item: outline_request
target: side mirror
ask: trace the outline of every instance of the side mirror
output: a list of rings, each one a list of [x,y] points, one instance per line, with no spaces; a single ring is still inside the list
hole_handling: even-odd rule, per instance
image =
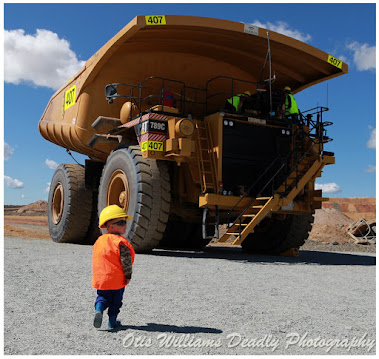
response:
[[[112,97],[116,95],[117,95],[117,85],[110,84],[105,87],[105,95],[107,98]]]

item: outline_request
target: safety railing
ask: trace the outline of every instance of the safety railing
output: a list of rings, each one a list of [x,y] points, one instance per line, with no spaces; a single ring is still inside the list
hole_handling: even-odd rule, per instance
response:
[[[252,92],[258,88],[258,91],[265,91],[257,87],[266,85],[269,80],[265,80],[260,82],[255,82],[224,76],[219,76],[212,78],[206,82],[205,88],[200,88],[188,86],[182,81],[154,76],[150,76],[139,83],[135,85],[123,83],[112,83],[105,86],[105,97],[110,104],[114,102],[117,98],[127,98],[137,109],[138,115],[140,115],[149,108],[151,104],[160,105],[167,102],[167,93],[171,93],[174,98],[175,106],[181,115],[185,116],[196,111],[199,118],[200,118],[224,108],[226,101],[239,93],[248,89]],[[260,98],[251,98],[251,102],[265,102]]]
[[[105,90],[105,96],[110,105],[116,98],[127,98],[136,107],[138,116],[140,116],[146,111],[154,105],[161,105],[165,106],[169,103],[171,107],[175,107],[178,111],[178,115],[186,116],[191,112],[191,108],[195,105],[205,108],[206,104],[206,97],[204,89],[188,86],[182,81],[159,77],[152,76],[135,85],[123,83],[114,83],[106,85]],[[162,106],[162,111],[157,112],[164,112]]]

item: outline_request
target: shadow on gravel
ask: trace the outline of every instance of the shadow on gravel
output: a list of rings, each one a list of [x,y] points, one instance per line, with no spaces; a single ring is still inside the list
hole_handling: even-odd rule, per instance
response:
[[[269,256],[269,255],[255,254],[244,252],[239,248],[213,247],[208,247],[201,251],[171,250],[156,249],[151,252],[150,255],[173,257],[202,258],[207,258],[222,259],[236,261],[259,263],[271,263],[304,264],[335,265],[348,265],[371,266],[377,265],[375,256],[369,255],[352,254],[344,253],[300,250],[300,257]]]
[[[123,325],[117,328],[108,331],[116,332],[130,329],[143,331],[150,332],[168,332],[173,333],[194,334],[204,333],[213,334],[219,334],[223,332],[218,329],[201,327],[187,326],[181,326],[161,324],[151,323],[147,323],[147,325],[141,326],[131,326]]]

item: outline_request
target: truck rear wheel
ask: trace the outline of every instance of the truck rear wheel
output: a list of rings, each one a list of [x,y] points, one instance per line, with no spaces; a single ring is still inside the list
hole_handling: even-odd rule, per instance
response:
[[[132,244],[137,253],[147,252],[158,246],[166,227],[170,208],[170,181],[167,164],[163,161],[159,161],[143,158],[139,146],[130,146],[130,147],[117,149],[109,156],[103,170],[99,188],[98,207],[99,214],[102,209],[109,205],[115,204],[124,209],[127,214],[133,217],[133,220],[129,221],[127,225],[127,229],[124,235]]]
[[[244,250],[253,252],[262,253],[278,254],[291,248],[301,247],[305,242],[308,237],[311,230],[314,219],[313,213],[301,215],[287,215],[284,220],[280,220],[273,218],[266,219],[256,228],[254,233],[250,234],[241,245]]]
[[[85,189],[85,171],[83,166],[75,164],[60,164],[57,168],[53,176],[50,188],[48,200],[48,221],[50,236],[56,242],[81,243],[86,243],[86,237],[91,218],[92,204],[92,192]]]

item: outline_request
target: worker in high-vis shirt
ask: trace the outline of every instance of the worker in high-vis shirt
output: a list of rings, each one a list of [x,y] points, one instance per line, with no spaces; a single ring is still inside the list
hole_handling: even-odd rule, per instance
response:
[[[132,274],[132,265],[134,261],[135,252],[132,246],[126,238],[121,235],[125,233],[127,221],[133,218],[127,215],[123,209],[116,205],[111,205],[104,208],[100,214],[99,219],[99,228],[107,228],[107,233],[99,237],[96,241],[93,247],[92,262],[92,284],[93,288],[97,289],[97,298],[95,302],[95,310],[94,325],[97,329],[101,327],[103,316],[103,312],[107,307],[109,317],[108,328],[113,329],[118,327],[122,324],[117,319],[122,303],[123,295],[125,287],[130,281]]]
[[[250,91],[246,91],[242,94],[238,94],[228,99],[225,104],[225,109],[234,112],[243,112],[244,108],[244,103],[248,98],[251,94]]]
[[[291,89],[289,86],[285,86],[283,92],[284,92],[285,100],[284,104],[285,106],[285,116],[292,119],[292,120],[297,121],[299,112],[298,107],[296,101],[294,97],[291,93]]]

